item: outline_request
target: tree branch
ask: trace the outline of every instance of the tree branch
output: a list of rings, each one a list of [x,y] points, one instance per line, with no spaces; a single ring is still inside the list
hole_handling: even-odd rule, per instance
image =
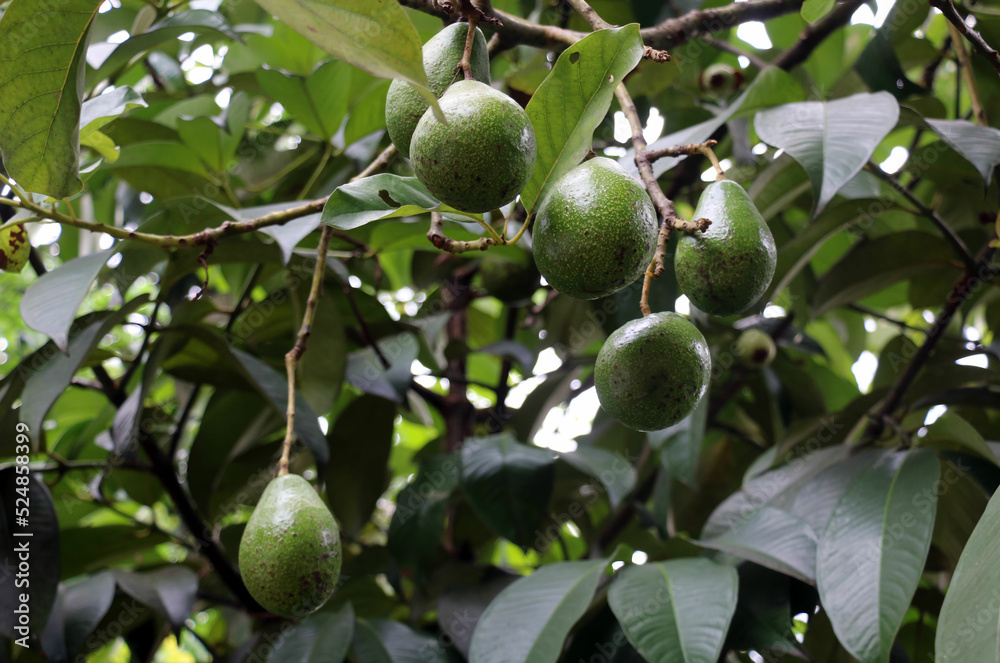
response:
[[[929,0],[930,5],[940,10],[945,17],[973,46],[980,55],[989,61],[992,66],[1000,73],[1000,54],[985,41],[980,33],[969,26],[958,12],[951,0]]]
[[[771,63],[787,72],[799,64],[805,62],[815,49],[833,32],[846,24],[857,9],[863,4],[865,0],[847,0],[841,4],[836,6],[824,17],[816,23],[805,28],[798,42],[797,42]]]
[[[878,438],[884,430],[887,422],[901,403],[905,394],[935,347],[944,335],[951,320],[971,293],[996,274],[997,269],[990,264],[996,249],[990,242],[986,244],[976,257],[975,267],[967,270],[954,284],[946,300],[943,310],[937,317],[934,325],[928,333],[924,341],[890,392],[878,414],[869,423],[864,435],[864,439],[870,441]]]

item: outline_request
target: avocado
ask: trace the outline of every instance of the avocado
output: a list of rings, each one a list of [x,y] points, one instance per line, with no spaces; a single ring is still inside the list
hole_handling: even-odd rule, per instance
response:
[[[529,300],[540,285],[540,275],[535,265],[531,252],[521,247],[511,246],[502,251],[497,247],[491,248],[481,262],[479,273],[481,285],[490,295],[508,304],[519,303]]]
[[[675,271],[680,291],[700,310],[716,316],[727,316],[742,313],[755,304],[766,291],[774,274],[776,263],[775,243],[769,228],[744,189],[738,183],[728,180],[709,183],[700,198],[693,218],[708,218],[712,223],[705,232],[681,235],[675,254]]]
[[[693,411],[707,390],[711,369],[711,359],[708,346],[701,332],[686,319],[673,312],[659,312],[628,322],[610,335],[599,352],[595,369],[595,386],[600,403],[606,412],[626,426],[641,431],[659,430],[675,424]]]
[[[556,182],[540,204],[534,223],[532,238],[536,264],[549,284],[559,292],[581,299],[597,299],[627,287],[642,275],[653,258],[657,241],[658,229],[655,210],[647,194],[635,179],[630,176],[613,160],[598,156],[574,168]]]
[[[307,481],[299,475],[288,474],[275,478],[264,491],[243,533],[239,550],[239,567],[244,581],[252,596],[271,613],[288,617],[300,617],[319,609],[333,594],[340,576],[342,552],[338,525],[330,511]]]
[[[530,179],[536,158],[536,141],[534,131],[527,114],[511,97],[479,81],[462,80],[452,85],[440,99],[440,108],[448,123],[441,123],[430,108],[426,111],[415,129],[411,143],[411,160],[417,177],[436,198],[458,210],[474,213],[490,211],[514,200]]]
[[[469,27],[468,23],[454,23],[441,30],[423,46],[423,64],[428,80],[428,87],[438,99],[453,82],[462,78],[461,72],[455,73],[463,54]],[[412,134],[417,124],[429,106],[426,100],[408,83],[395,79],[390,85],[386,100],[386,126],[390,139],[402,156],[409,157]],[[489,84],[491,80],[489,59],[486,40],[480,29],[476,28],[471,55],[471,72],[474,79]]]
[[[734,348],[736,354],[742,364],[750,368],[763,368],[770,364],[775,358],[777,349],[774,339],[767,333],[759,329],[747,329],[741,333],[736,342]]]
[[[27,232],[23,225],[17,225],[0,232],[0,271],[19,272],[28,264],[31,247]]]

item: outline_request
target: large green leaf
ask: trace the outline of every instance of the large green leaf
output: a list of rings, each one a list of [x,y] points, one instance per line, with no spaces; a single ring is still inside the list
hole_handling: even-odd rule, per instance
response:
[[[1000,663],[1000,600],[1000,579],[995,566],[997,543],[1000,538],[1000,492],[994,494],[962,553],[939,616],[935,646],[938,663]]]
[[[349,99],[348,91],[351,79],[351,69],[344,62],[332,61],[323,65],[307,77],[286,75],[278,71],[265,69],[258,70],[256,77],[263,91],[280,103],[297,121],[302,123],[312,133],[328,142],[337,133],[347,112]]]
[[[926,123],[944,142],[974,165],[983,178],[984,182],[989,183],[993,170],[1000,162],[1000,129],[980,126],[966,120],[944,120],[925,118]]]
[[[787,511],[769,506],[765,506],[757,510],[728,530],[716,536],[699,540],[698,544],[704,547],[729,553],[810,583],[814,581],[817,537],[812,527],[803,519]]]
[[[643,48],[638,24],[631,24],[623,27],[601,30],[589,35],[562,52],[552,70],[532,97],[526,109],[535,131],[538,153],[531,179],[520,195],[522,204],[531,213],[550,186],[579,163],[590,149],[594,131],[607,114],[616,87],[641,59]]]
[[[713,663],[718,660],[727,631],[737,603],[737,574],[735,569],[717,564],[709,560],[695,558],[653,563],[625,568],[614,578],[608,593],[609,604],[631,642],[644,658],[651,663]]]
[[[180,629],[191,615],[197,598],[199,577],[195,572],[185,566],[168,566],[151,572],[140,573],[119,569],[114,571],[116,580],[121,589],[126,593],[164,617],[174,629]]]
[[[386,488],[390,478],[386,467],[393,444],[393,427],[397,406],[391,401],[371,395],[364,395],[349,404],[339,415],[329,432],[328,441],[331,456],[337,460],[329,465],[325,480],[330,507],[348,536],[356,536],[368,520],[379,498]]]
[[[31,328],[50,337],[62,351],[67,351],[69,329],[83,300],[100,271],[114,253],[111,249],[74,259],[43,275],[28,288],[20,302],[20,309],[23,320]]]
[[[588,475],[601,481],[608,493],[608,498],[612,507],[617,507],[631,492],[635,488],[636,478],[635,469],[629,461],[619,453],[615,453],[595,446],[583,446],[572,452],[561,454],[559,458],[572,466]]]
[[[78,173],[81,97],[83,90],[79,89],[84,69],[85,36],[102,0],[64,0],[41,11],[36,0],[13,0],[0,20],[0,95],[4,100],[0,107],[0,150],[6,171],[25,189],[60,198],[77,193],[83,187]]]
[[[322,222],[341,230],[351,230],[377,220],[416,215],[428,210],[438,209],[441,205],[415,177],[405,177],[382,173],[337,187],[323,209]]]
[[[485,610],[474,631],[468,663],[556,663],[569,631],[585,612],[596,590],[600,575],[607,563],[603,560],[556,563],[545,566],[528,576],[517,581],[502,591]]]
[[[20,487],[16,480],[21,476],[13,466],[0,471],[0,499],[5,507],[0,515],[0,549],[12,570],[14,566],[13,552],[16,547],[27,541],[31,552],[28,576],[20,581],[30,583],[28,606],[32,623],[43,626],[56,600],[60,576],[60,529],[56,508],[52,496],[41,475],[31,475],[28,484],[28,526],[16,523],[15,507],[22,508],[24,503],[17,504],[16,500],[24,495],[15,491]],[[16,600],[25,589],[16,585],[17,578],[13,572],[5,572],[0,575],[0,636],[10,639],[18,639],[29,634],[15,632],[19,615],[14,611],[20,604]],[[7,434],[15,438],[14,428]],[[30,537],[16,536],[31,533]],[[29,627],[28,632],[36,631]]]
[[[863,663],[885,663],[923,571],[931,540],[937,505],[935,486],[941,472],[937,456],[928,450],[890,452],[855,478],[837,505],[820,539],[817,555],[817,583],[821,601],[842,644]]]
[[[342,663],[350,647],[355,632],[355,616],[352,604],[348,603],[336,612],[322,611],[307,617],[287,630],[275,645],[267,660],[276,663]]]
[[[547,511],[554,484],[554,459],[547,450],[519,443],[508,433],[466,441],[461,453],[461,484],[463,492],[476,513],[500,535],[524,547],[532,545]]]
[[[857,244],[820,278],[813,299],[814,315],[818,316],[825,312],[856,301],[899,282],[911,279],[925,272],[929,266],[943,266],[951,264],[954,253],[948,244],[932,234],[915,230],[909,230],[889,234]]]
[[[388,546],[399,563],[403,566],[426,570],[432,566],[435,553],[441,544],[445,527],[449,497],[458,485],[460,468],[457,457],[452,454],[439,454],[429,458],[422,463],[417,477],[400,491],[396,499],[396,505],[388,531]]]
[[[60,590],[51,614],[41,634],[43,648],[48,658],[57,661],[71,661],[80,660],[75,656],[81,647],[107,613],[115,596],[115,580],[111,572],[103,571],[69,585],[60,585]]]
[[[445,647],[438,639],[425,632],[417,631],[399,622],[386,619],[374,619],[370,620],[358,620],[358,630],[364,628],[367,633],[359,634],[377,637],[392,663],[447,663],[448,659]],[[371,660],[357,651],[359,661]],[[323,658],[324,663],[330,659]]]
[[[807,171],[817,193],[816,212],[822,210],[835,194],[863,168],[882,139],[893,129],[899,116],[899,106],[894,96],[882,91],[874,94],[863,93],[829,102],[813,101],[788,104],[756,113],[755,129],[764,142],[785,150]]]
[[[436,97],[427,88],[427,80],[423,65],[421,41],[416,29],[403,8],[396,2],[381,0],[374,2],[359,2],[355,0],[256,0],[259,5],[320,48],[348,63],[377,77],[401,79],[413,84],[434,108],[438,109]]]
[[[692,486],[697,486],[699,464],[704,436],[709,399],[702,398],[692,413],[676,424],[665,429],[648,433],[648,437],[653,447],[659,451],[662,465],[672,475]]]

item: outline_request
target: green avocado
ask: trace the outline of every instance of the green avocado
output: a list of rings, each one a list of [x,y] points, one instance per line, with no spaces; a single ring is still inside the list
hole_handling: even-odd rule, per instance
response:
[[[531,252],[523,248],[514,246],[502,251],[497,247],[491,248],[481,262],[479,273],[481,285],[489,294],[506,303],[519,303],[530,299],[540,284],[540,275],[535,265]]]
[[[597,157],[579,165],[556,182],[539,206],[532,231],[533,247],[538,268],[549,284],[558,291],[582,299],[597,299],[627,287],[642,275],[653,258],[657,242],[658,228],[655,211],[649,197],[639,184],[612,159]]]
[[[443,28],[423,46],[423,64],[428,80],[428,87],[439,99],[453,82],[462,78],[461,72],[456,75],[456,68],[463,54],[468,31],[468,23],[455,23]],[[386,126],[390,139],[402,156],[409,157],[412,134],[417,124],[430,104],[408,83],[395,79],[390,85],[386,100]],[[474,79],[490,84],[490,64],[486,41],[482,32],[477,27],[471,54],[471,72]]]
[[[679,240],[675,255],[675,271],[680,291],[700,310],[716,316],[727,316],[742,313],[757,302],[769,286],[776,267],[776,250],[771,231],[744,189],[737,182],[722,180],[708,185],[702,194],[693,218],[708,218],[712,223],[704,233],[685,233]]]
[[[474,213],[491,211],[514,200],[530,179],[536,158],[536,141],[533,128],[526,112],[510,97],[484,83],[463,79],[452,85],[440,99],[440,107],[448,123],[440,122],[430,108],[426,111],[415,129],[411,143],[411,160],[416,176],[436,198],[458,210]]]
[[[595,386],[601,406],[613,417],[628,427],[641,431],[659,430],[675,424],[693,411],[707,390],[711,369],[711,359],[708,346],[701,332],[686,319],[672,312],[659,312],[628,322],[610,335],[599,352],[595,369]]]
[[[734,347],[735,352],[741,363],[750,368],[762,368],[767,366],[774,360],[777,350],[774,339],[767,333],[759,329],[747,329],[738,337]]]
[[[288,617],[300,617],[319,609],[333,594],[340,576],[342,552],[338,526],[330,511],[307,481],[299,475],[288,474],[275,478],[266,488],[243,533],[239,550],[239,567],[244,581],[252,596],[271,613]]]
[[[31,250],[31,246],[27,231],[23,225],[17,225],[0,232],[0,271],[19,272],[28,264]]]

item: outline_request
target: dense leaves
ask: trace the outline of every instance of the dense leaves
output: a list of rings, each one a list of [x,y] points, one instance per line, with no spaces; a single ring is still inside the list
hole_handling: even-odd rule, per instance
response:
[[[0,4],[0,232],[23,228],[32,245],[23,270],[0,275],[0,661],[390,663],[593,663],[999,661],[996,574],[1000,421],[998,243],[1000,77],[976,36],[1000,46],[1000,24],[982,3],[958,3],[939,6],[850,2],[591,1],[596,17],[565,2],[376,0],[204,1],[14,0]],[[679,228],[663,247],[663,272],[596,301],[576,300],[529,272],[514,304],[499,283],[531,256],[533,215],[555,181],[593,155],[613,158],[639,181],[631,123],[642,126],[656,183],[671,202],[657,209],[691,222],[696,201],[718,174],[702,149],[676,146],[711,140],[725,175],[746,189],[775,239],[777,272],[758,303],[737,317],[708,316],[682,297],[672,267]],[[424,87],[421,45],[463,13],[486,34],[493,86],[527,111],[539,156],[519,202],[475,215],[444,205],[415,177],[411,162],[391,150],[384,124],[389,78]],[[287,465],[336,516],[343,539],[343,572],[330,602],[302,620],[278,619],[249,596],[239,571],[243,530],[282,458],[290,408],[295,414]],[[593,387],[595,360],[609,334],[641,316],[640,302],[685,316],[705,336],[712,358],[709,391],[692,414],[671,428],[645,433],[630,430],[603,411]],[[766,367],[752,361],[737,339],[750,329],[773,337],[778,352]],[[507,172],[470,169],[455,176],[502,181]]]

